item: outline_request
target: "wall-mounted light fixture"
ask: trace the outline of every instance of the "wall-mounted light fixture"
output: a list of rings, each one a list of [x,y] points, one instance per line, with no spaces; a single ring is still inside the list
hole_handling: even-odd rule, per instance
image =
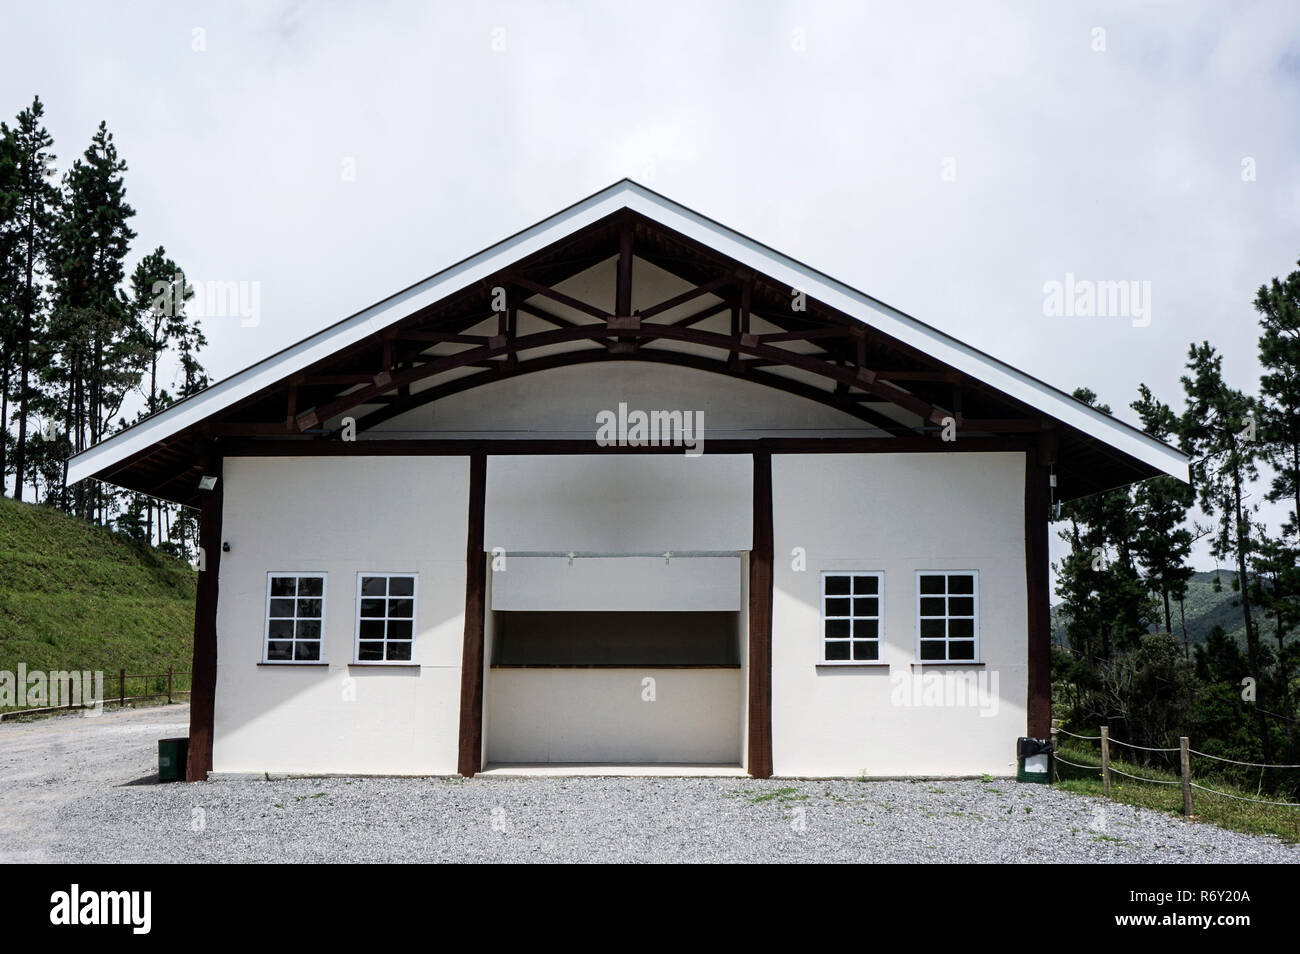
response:
[[[218,479],[217,475],[205,474],[199,479],[198,488],[201,491],[212,491],[216,486]]]

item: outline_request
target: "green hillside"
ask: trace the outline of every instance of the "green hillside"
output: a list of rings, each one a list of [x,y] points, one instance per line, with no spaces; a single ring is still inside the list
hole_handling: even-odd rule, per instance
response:
[[[124,666],[129,673],[163,673],[169,665],[187,673],[191,665],[195,573],[187,564],[55,510],[0,498],[0,671],[16,672],[20,662],[30,670],[88,669],[105,671],[106,684],[116,685],[116,672]]]
[[[1217,625],[1240,644],[1244,645],[1245,629],[1238,593],[1232,588],[1236,574],[1230,571],[1196,572],[1189,582],[1184,608],[1188,641],[1193,646],[1204,643],[1211,630]],[[1054,640],[1059,644],[1065,644],[1065,622],[1057,607],[1053,607],[1052,612]],[[1180,643],[1184,637],[1178,604],[1172,604],[1173,634]],[[1273,623],[1256,614],[1262,638],[1267,640],[1274,635]],[[1217,591],[1215,587],[1216,576],[1219,582]]]

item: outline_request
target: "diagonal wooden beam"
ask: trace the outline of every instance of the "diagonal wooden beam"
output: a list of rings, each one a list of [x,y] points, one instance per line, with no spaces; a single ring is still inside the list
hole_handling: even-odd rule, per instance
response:
[[[638,314],[643,320],[669,310],[694,299],[714,292],[732,283],[734,279],[729,276],[721,276],[647,308],[638,310]]]
[[[604,321],[610,317],[608,312],[595,306],[549,287],[520,276],[510,276],[510,282],[534,293],[550,299]]]

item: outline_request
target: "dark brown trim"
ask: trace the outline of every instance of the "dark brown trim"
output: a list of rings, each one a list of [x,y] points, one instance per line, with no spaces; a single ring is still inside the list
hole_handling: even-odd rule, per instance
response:
[[[771,454],[764,449],[753,454],[753,539],[749,565],[748,734],[748,772],[754,778],[769,778],[773,773],[771,695],[772,671],[773,544],[773,516]]]
[[[203,495],[200,510],[199,542],[202,568],[198,574],[195,603],[190,724],[186,774],[187,781],[206,781],[212,768],[212,757],[217,667],[217,615],[222,523],[224,476],[221,457],[213,453],[205,461],[204,472],[218,474],[216,487]]]
[[[1026,453],[1025,486],[1025,544],[1027,603],[1027,661],[1028,665],[1027,736],[1035,738],[1048,738],[1051,724],[1051,679],[1050,650],[1051,644],[1048,531],[1049,515],[1049,467],[1041,463],[1038,448],[1030,448]]]
[[[480,770],[482,762],[482,727],[484,666],[484,632],[486,569],[484,542],[486,456],[480,449],[469,457],[469,486],[466,555],[466,579],[460,712],[458,772],[463,776],[472,777]]]
[[[464,456],[477,452],[493,455],[598,455],[625,454],[683,454],[681,446],[600,446],[593,436],[591,440],[509,439],[462,440],[424,439],[381,439],[352,441],[305,439],[228,440],[224,444],[226,457],[299,456],[361,457],[376,456]],[[773,454],[862,453],[919,453],[1024,452],[1031,443],[1030,439],[1021,437],[962,438],[952,442],[944,442],[934,438],[885,437],[865,438],[782,438],[705,440],[705,454],[754,454],[760,447]]]

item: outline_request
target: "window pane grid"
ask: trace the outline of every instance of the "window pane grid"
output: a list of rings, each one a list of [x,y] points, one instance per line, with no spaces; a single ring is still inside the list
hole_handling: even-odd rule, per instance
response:
[[[918,574],[918,625],[919,657],[921,661],[954,662],[977,662],[977,573],[973,571],[927,571]]]
[[[412,655],[416,592],[416,577],[412,574],[367,573],[358,575],[357,662],[410,662]]]
[[[321,642],[323,630],[325,577],[319,574],[274,573],[268,575],[267,615],[264,658],[266,662],[318,662],[321,658]]]
[[[824,572],[822,576],[823,662],[879,662],[882,612],[882,574],[877,572]]]

